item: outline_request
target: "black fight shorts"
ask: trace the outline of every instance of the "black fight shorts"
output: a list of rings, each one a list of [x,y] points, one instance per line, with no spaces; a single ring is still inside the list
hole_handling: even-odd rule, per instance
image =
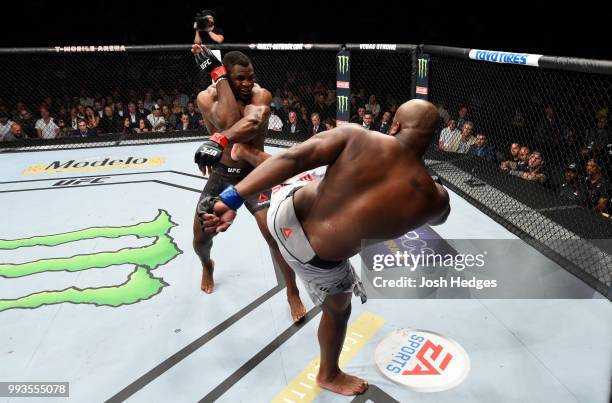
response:
[[[228,185],[235,185],[252,171],[252,168],[240,168],[228,167],[218,162],[213,168],[209,178],[200,196],[198,203],[204,198],[208,196],[217,197]],[[271,193],[271,188],[245,199],[245,205],[252,215],[260,210],[269,208]]]

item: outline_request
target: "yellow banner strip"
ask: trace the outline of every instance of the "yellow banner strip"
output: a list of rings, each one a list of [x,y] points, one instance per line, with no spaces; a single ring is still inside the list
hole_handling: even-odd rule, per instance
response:
[[[343,368],[365,345],[380,329],[384,323],[384,318],[366,311],[359,316],[347,329],[347,334],[339,360],[340,367]],[[290,382],[284,390],[277,395],[273,401],[275,403],[285,403],[312,402],[322,389],[316,383],[316,376],[319,369],[320,357],[317,357],[298,375]]]

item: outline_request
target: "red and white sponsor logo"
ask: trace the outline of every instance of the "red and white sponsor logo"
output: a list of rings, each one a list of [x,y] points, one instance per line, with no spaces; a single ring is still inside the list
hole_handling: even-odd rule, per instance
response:
[[[269,200],[269,199],[264,193],[260,193],[258,199],[258,203],[263,203]]]
[[[428,93],[428,87],[416,86],[416,93],[424,95],[427,95]]]
[[[349,89],[350,87],[350,83],[347,81],[337,81],[337,88]]]
[[[377,347],[375,353],[375,358],[377,366],[386,377],[417,392],[436,392],[450,389],[462,383],[470,372],[470,360],[465,350],[456,342],[448,338],[433,332],[421,330],[401,329],[395,331],[386,337]]]
[[[285,239],[288,239],[292,234],[292,229],[287,227],[282,227],[281,230]]]

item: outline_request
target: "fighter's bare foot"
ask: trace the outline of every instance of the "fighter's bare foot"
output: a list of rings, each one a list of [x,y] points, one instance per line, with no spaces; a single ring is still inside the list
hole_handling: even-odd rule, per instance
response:
[[[298,323],[302,321],[306,314],[306,310],[298,294],[293,293],[287,295],[288,301],[290,307],[291,313],[292,318],[294,323]]]
[[[211,259],[210,267],[205,266],[202,271],[201,287],[202,291],[207,294],[211,294],[213,292],[214,288],[213,271],[214,273],[214,261]]]
[[[323,377],[319,374],[316,379],[318,385],[323,388],[339,394],[350,396],[363,393],[369,388],[368,382],[355,376],[349,375],[341,371],[339,371],[335,376],[327,378]]]

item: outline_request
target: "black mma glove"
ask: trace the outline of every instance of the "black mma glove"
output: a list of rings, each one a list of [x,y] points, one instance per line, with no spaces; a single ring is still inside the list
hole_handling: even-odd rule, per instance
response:
[[[202,45],[203,51],[195,54],[194,56],[197,64],[200,69],[204,72],[210,74],[212,81],[216,84],[220,80],[227,78],[227,71],[219,59],[206,47]]]
[[[213,166],[220,162],[224,149],[228,144],[228,138],[219,133],[215,133],[199,147],[195,154],[194,160],[197,165]]]

